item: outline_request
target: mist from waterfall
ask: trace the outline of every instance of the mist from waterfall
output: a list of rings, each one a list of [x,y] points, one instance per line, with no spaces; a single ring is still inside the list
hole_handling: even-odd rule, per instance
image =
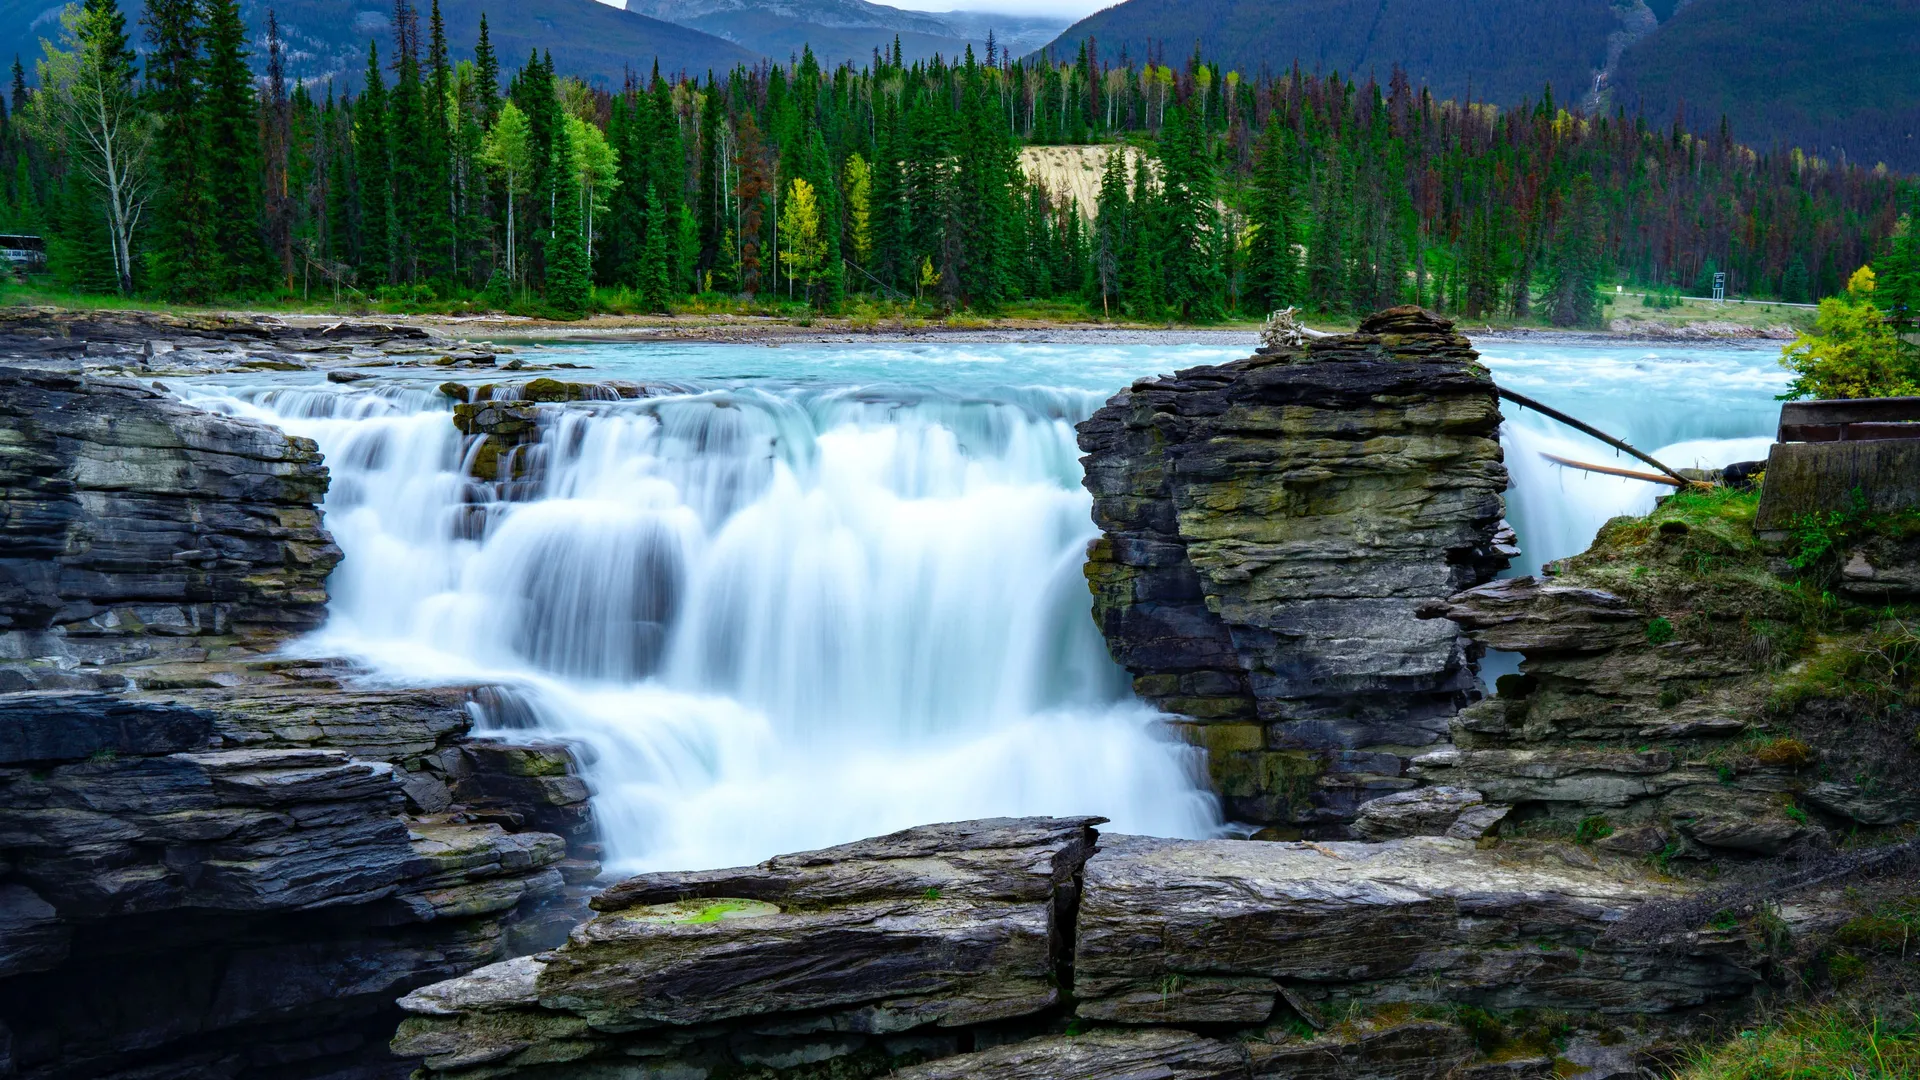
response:
[[[332,577],[329,625],[296,647],[309,655],[357,657],[387,684],[482,683],[504,687],[478,715],[480,733],[569,741],[584,765],[611,870],[728,866],[931,821],[1006,814],[1105,814],[1123,831],[1199,837],[1221,828],[1199,753],[1170,738],[1156,713],[1134,700],[1093,625],[1081,566],[1093,529],[1072,429],[1117,388],[1139,376],[1244,356],[1244,344],[1215,346],[915,345],[887,346],[586,346],[564,350],[599,377],[646,380],[654,396],[544,410],[539,445],[521,452],[533,478],[499,492],[469,479],[447,397],[425,384],[330,385],[303,373],[175,384],[191,402],[264,420],[318,441],[333,474],[325,521],[348,556]],[[1767,349],[1551,346],[1495,342],[1480,346],[1497,379],[1681,465],[1716,466],[1765,454],[1782,379]],[[1508,507],[1524,553],[1516,574],[1583,549],[1607,517],[1646,511],[1665,487],[1561,469],[1538,453],[1627,466],[1600,444],[1507,403],[1503,439],[1514,480]]]

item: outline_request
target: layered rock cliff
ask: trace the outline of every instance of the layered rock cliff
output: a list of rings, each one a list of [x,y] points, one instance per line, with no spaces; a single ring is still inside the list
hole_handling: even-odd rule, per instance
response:
[[[400,1077],[411,1067],[384,1048],[397,1015],[392,999],[414,986],[557,943],[583,908],[585,883],[598,874],[586,791],[564,746],[515,747],[466,739],[477,709],[509,706],[501,689],[383,690],[356,688],[345,665],[275,656],[276,646],[323,620],[326,576],[341,557],[320,521],[328,474],[313,444],[259,424],[198,412],[138,383],[0,367],[0,1075],[28,1077]]]
[[[1920,820],[1920,765],[1911,623],[1920,560],[1914,515],[1834,517],[1784,546],[1755,531],[1758,493],[1724,488],[1672,496],[1648,517],[1609,521],[1588,551],[1550,566],[1545,576],[1496,581],[1464,592],[1423,612],[1453,621],[1486,647],[1522,654],[1520,673],[1500,679],[1496,695],[1464,709],[1453,722],[1453,746],[1415,758],[1413,773],[1428,782],[1467,788],[1513,808],[1507,831],[1586,836],[1602,848],[1672,860],[1818,854],[1844,838],[1889,831]]]
[[[1214,779],[1235,818],[1341,834],[1362,801],[1414,785],[1404,774],[1407,756],[1447,739],[1447,719],[1478,692],[1469,642],[1450,625],[1415,619],[1416,609],[1492,578],[1513,554],[1502,520],[1506,475],[1496,434],[1501,419],[1493,384],[1469,343],[1444,320],[1415,308],[1396,308],[1368,318],[1355,333],[1266,348],[1248,359],[1136,383],[1079,427],[1087,480],[1102,537],[1091,546],[1087,568],[1097,622],[1141,697],[1184,718],[1194,739],[1209,749]]]
[[[1627,865],[1578,869],[1543,849],[1476,850],[1468,841],[1422,837],[1374,845],[1155,840],[1095,834],[1096,819],[998,819],[927,827],[733,870],[642,876],[611,888],[593,904],[601,912],[554,951],[495,965],[409,994],[396,1051],[426,1056],[426,1076],[471,1079],[526,1075],[568,1080],[642,1069],[650,1076],[917,1077],[1378,1077],[1581,1075],[1568,1057],[1614,1045],[1628,1063],[1656,1030],[1680,1028],[1696,1010],[1746,995],[1759,976],[1753,935],[1741,928],[1677,932],[1655,940],[1610,940],[1607,929],[1641,906],[1682,894]],[[1565,1010],[1554,1042],[1527,1043],[1524,1010]],[[1466,1005],[1484,1011],[1480,1045],[1449,1018]]]
[[[194,410],[157,391],[129,382],[0,368],[0,505],[0,690],[72,683],[61,662],[93,665],[205,658],[221,648],[258,649],[287,634],[312,629],[324,619],[325,579],[342,555],[321,527],[319,503],[327,476],[315,444],[255,423]]]

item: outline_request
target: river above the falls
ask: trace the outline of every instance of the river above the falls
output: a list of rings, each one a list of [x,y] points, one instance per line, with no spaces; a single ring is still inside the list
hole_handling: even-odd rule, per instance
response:
[[[330,623],[298,650],[359,659],[384,683],[496,682],[512,690],[480,718],[480,729],[567,740],[577,746],[614,871],[729,866],[932,821],[1019,814],[1104,814],[1118,831],[1201,837],[1223,828],[1196,752],[1170,738],[1104,652],[1080,569],[1093,530],[1073,427],[1134,378],[1246,356],[1249,344],[559,344],[522,349],[524,360],[585,366],[546,374],[566,380],[627,379],[667,390],[639,400],[574,402],[541,430],[541,482],[495,502],[467,480],[439,370],[339,386],[310,371],[168,380],[186,401],[267,421],[318,441],[333,473],[325,515],[347,558],[331,579]],[[1500,383],[1565,410],[1681,468],[1763,457],[1777,417],[1778,348],[1486,342],[1478,346]],[[1567,471],[1539,453],[1634,467],[1602,444],[1507,404],[1504,437],[1514,478],[1509,511],[1525,554],[1515,573],[1583,549],[1607,517],[1650,509],[1658,485]],[[524,380],[528,374],[452,375],[466,382]]]

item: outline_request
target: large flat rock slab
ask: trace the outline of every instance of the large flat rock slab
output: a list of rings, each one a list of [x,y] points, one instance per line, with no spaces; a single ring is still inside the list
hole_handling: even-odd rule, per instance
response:
[[[430,1075],[507,1075],[522,1065],[641,1055],[678,1060],[690,1069],[753,1064],[742,1044],[799,1039],[813,1052],[846,1053],[867,1038],[918,1029],[952,1029],[1035,1016],[1060,1005],[1078,870],[1092,847],[1098,818],[999,819],[931,826],[728,870],[642,875],[611,887],[593,902],[601,914],[575,929],[565,945],[541,956],[497,965],[414,992],[400,1002],[410,1016],[393,1043],[397,1053],[425,1057]]]
[[[1078,1016],[1127,1023],[1262,1023],[1288,1002],[1305,1013],[1335,1003],[1442,1002],[1503,1009],[1534,1007],[1645,1014],[1678,1010],[1745,993],[1758,978],[1738,938],[1704,935],[1645,944],[1619,944],[1602,937],[1610,926],[1645,902],[1673,897],[1673,887],[1563,864],[1549,857],[1525,859],[1444,837],[1414,837],[1380,844],[1196,842],[1105,836],[1085,867],[1074,966]]]

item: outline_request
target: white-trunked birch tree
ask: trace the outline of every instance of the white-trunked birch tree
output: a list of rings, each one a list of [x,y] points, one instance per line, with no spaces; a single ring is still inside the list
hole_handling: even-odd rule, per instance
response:
[[[40,88],[30,99],[29,122],[47,144],[56,147],[102,199],[118,291],[125,296],[133,293],[133,241],[142,216],[155,191],[156,179],[150,165],[156,130],[154,117],[142,106],[135,89],[136,74],[122,16],[113,0],[89,0],[67,7],[61,16],[61,43],[43,42],[44,57],[36,64]]]

